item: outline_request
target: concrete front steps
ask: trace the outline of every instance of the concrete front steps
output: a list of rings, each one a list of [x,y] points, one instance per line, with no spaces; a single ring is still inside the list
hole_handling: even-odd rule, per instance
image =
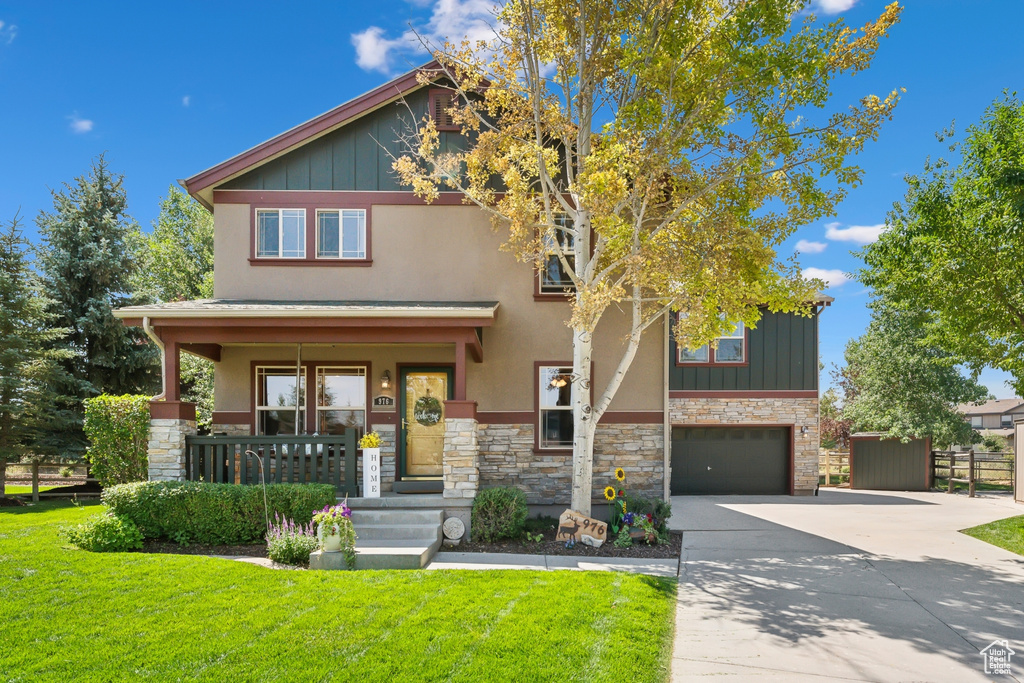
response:
[[[356,569],[419,569],[429,563],[441,546],[443,534],[442,529],[445,512],[441,509],[415,508],[396,509],[383,507],[352,508],[352,520],[356,535]]]

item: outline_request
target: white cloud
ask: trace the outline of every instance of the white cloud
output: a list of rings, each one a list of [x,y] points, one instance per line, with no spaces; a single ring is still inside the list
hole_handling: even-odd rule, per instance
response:
[[[3,21],[0,21],[0,43],[10,45],[17,35],[18,27],[12,24],[8,24]]]
[[[815,241],[811,241],[800,239],[796,245],[795,250],[801,253],[814,254],[824,252],[828,246],[827,243]]]
[[[857,2],[857,0],[814,0],[813,7],[824,14],[837,14],[851,9]]]
[[[867,226],[861,226],[853,225],[845,228],[839,227],[843,224],[836,222],[826,224],[826,238],[830,240],[837,241],[853,242],[862,245],[872,243],[878,240],[881,234],[886,228],[885,223]]]
[[[78,113],[76,112],[67,117],[70,121],[70,127],[73,132],[77,134],[83,134],[92,131],[94,124],[92,120],[79,117]]]
[[[371,26],[360,32],[351,34],[351,42],[355,48],[357,65],[367,71],[379,71],[386,74],[391,71],[392,63],[400,56],[412,57],[419,53],[415,60],[424,61],[426,54],[420,39],[426,40],[430,45],[440,46],[446,39],[457,43],[465,39],[472,41],[493,39],[494,10],[497,0],[407,0],[415,6],[432,7],[430,18],[424,26],[403,32],[399,37],[389,38],[384,28]]]
[[[190,95],[186,95],[182,97],[182,105],[185,107],[190,107],[191,97]]]
[[[847,274],[838,269],[823,269],[812,267],[803,269],[803,275],[808,279],[818,279],[824,281],[827,287],[838,287],[850,280]]]

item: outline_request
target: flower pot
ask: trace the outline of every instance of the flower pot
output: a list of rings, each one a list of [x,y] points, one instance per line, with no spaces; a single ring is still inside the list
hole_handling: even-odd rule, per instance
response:
[[[328,534],[324,533],[323,527],[320,527],[319,534],[323,551],[327,553],[340,552],[341,550],[341,535],[338,533],[332,533]]]

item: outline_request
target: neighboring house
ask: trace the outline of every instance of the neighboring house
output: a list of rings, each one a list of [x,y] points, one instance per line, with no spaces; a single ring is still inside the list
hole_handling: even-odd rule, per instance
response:
[[[429,207],[398,183],[390,168],[404,122],[442,111],[445,91],[418,84],[413,71],[184,181],[187,191],[213,213],[215,229],[215,299],[119,309],[126,324],[142,326],[165,347],[166,397],[152,404],[151,478],[184,478],[183,437],[194,430],[194,408],[180,401],[178,382],[181,351],[215,361],[215,408],[212,432],[229,435],[335,434],[349,427],[382,433],[383,491],[444,493],[446,498],[472,498],[480,487],[514,485],[524,489],[532,505],[569,503],[572,473],[571,340],[562,274],[555,255],[539,270],[498,249],[503,240],[484,213],[448,191]],[[632,493],[661,497],[686,492],[811,494],[818,482],[818,313],[832,300],[823,296],[809,318],[768,312],[755,329],[742,329],[719,341],[717,349],[677,350],[667,321],[646,331],[632,367],[597,430],[593,481],[595,499],[620,465],[627,471],[626,488]],[[595,387],[604,386],[618,362],[629,321],[612,308],[596,330]],[[459,145],[460,132],[440,119],[442,145]]]
[[[963,404],[958,406],[958,410],[965,415],[967,420],[976,431],[983,435],[998,435],[1006,439],[1008,449],[1013,450],[1014,434],[1014,421],[1018,419],[1024,419],[1024,400],[1017,398],[991,400],[981,404]]]

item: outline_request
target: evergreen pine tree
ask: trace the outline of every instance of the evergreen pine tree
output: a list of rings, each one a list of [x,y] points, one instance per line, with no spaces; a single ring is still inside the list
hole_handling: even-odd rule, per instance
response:
[[[62,360],[64,376],[57,379],[56,393],[75,398],[74,403],[65,407],[75,414],[74,428],[51,433],[46,445],[72,453],[81,452],[86,444],[81,430],[82,400],[103,392],[116,394],[153,392],[159,376],[156,350],[141,330],[125,327],[111,314],[114,308],[145,303],[145,298],[133,291],[143,246],[143,238],[134,220],[126,213],[127,201],[122,176],[110,171],[104,157],[100,154],[89,173],[53,192],[54,211],[40,213],[37,222],[42,240],[38,258],[44,293],[51,300],[55,326],[71,330],[58,344],[70,352],[70,357]]]
[[[40,437],[48,431],[59,427],[61,413],[53,387],[60,372],[58,361],[65,353],[52,347],[67,331],[52,327],[48,300],[40,294],[38,280],[30,266],[28,258],[29,244],[20,231],[18,217],[14,217],[0,232],[0,496],[4,495],[7,464],[29,454],[46,455],[39,445]]]

